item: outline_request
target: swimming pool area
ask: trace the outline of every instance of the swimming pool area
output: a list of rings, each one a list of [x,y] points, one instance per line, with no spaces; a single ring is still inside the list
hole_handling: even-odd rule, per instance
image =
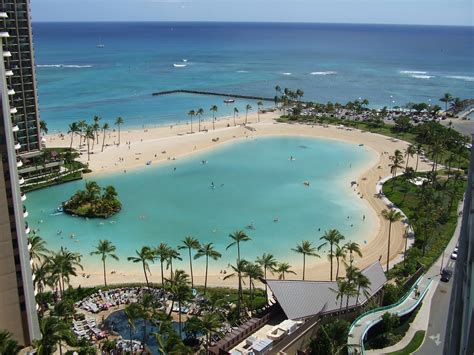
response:
[[[99,259],[88,255],[99,239],[109,239],[116,245],[120,265],[130,266],[125,258],[144,245],[155,246],[164,241],[175,248],[186,236],[191,235],[204,243],[212,242],[223,257],[213,265],[217,268],[224,267],[235,258],[235,250],[224,250],[229,243],[228,234],[242,228],[253,240],[241,245],[241,253],[249,261],[265,252],[274,254],[281,262],[299,260],[299,256],[290,250],[304,238],[317,244],[324,231],[335,227],[349,240],[364,244],[376,224],[373,211],[351,188],[351,183],[376,159],[376,153],[365,146],[332,140],[301,137],[266,137],[235,142],[210,151],[158,165],[152,165],[124,173],[93,175],[84,179],[97,181],[101,186],[112,184],[116,188],[123,207],[122,211],[109,219],[85,219],[57,213],[57,207],[77,190],[84,187],[84,180],[52,187],[29,193],[26,203],[30,214],[29,223],[46,241],[49,248],[56,249],[63,245],[84,255],[83,263],[98,263]],[[187,267],[187,259],[176,263],[177,267]],[[197,272],[203,268],[203,263],[196,263]],[[116,261],[111,261],[111,267],[119,267]]]

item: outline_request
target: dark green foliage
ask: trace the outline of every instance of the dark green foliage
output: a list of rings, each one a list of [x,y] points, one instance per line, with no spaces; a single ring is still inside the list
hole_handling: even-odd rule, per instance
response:
[[[381,305],[385,306],[393,304],[397,302],[402,296],[402,289],[393,284],[385,284],[383,288],[383,304]]]
[[[12,334],[7,331],[3,330],[1,331],[0,332],[0,354],[16,354],[21,348],[17,342],[13,339],[12,338]]]
[[[316,336],[311,340],[309,347],[310,354],[318,355],[329,354],[336,354],[345,349],[350,323],[344,320],[337,319],[332,322],[320,327],[317,332]]]
[[[91,217],[108,218],[121,210],[121,204],[117,197],[117,192],[113,186],[108,186],[103,189],[95,182],[91,181],[86,183],[85,190],[79,190],[67,201],[63,204],[65,212],[84,217]]]

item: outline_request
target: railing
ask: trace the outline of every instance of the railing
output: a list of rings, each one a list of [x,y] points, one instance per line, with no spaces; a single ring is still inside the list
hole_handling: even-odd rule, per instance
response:
[[[410,288],[409,290],[400,300],[393,304],[371,310],[362,314],[354,320],[349,329],[349,334],[350,334],[358,321],[363,318],[367,316],[378,312],[382,312],[389,309],[395,308],[402,304],[411,294],[415,288],[416,288],[423,277],[422,274],[417,280]],[[361,334],[358,345],[360,349],[362,354],[365,354],[364,339],[369,329],[376,323],[380,322],[380,318],[378,318],[366,323]],[[426,294],[432,282],[432,278],[428,284],[420,294],[417,300],[411,307],[404,311],[396,314],[399,315],[403,315],[409,313],[415,309]],[[348,349],[348,354],[353,354],[352,347]]]

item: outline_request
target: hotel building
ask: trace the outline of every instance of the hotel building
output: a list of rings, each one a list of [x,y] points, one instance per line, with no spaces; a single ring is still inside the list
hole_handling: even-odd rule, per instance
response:
[[[0,154],[1,158],[0,171],[0,330],[8,330],[21,345],[29,345],[35,339],[40,337],[27,236],[30,231],[25,218],[29,215],[25,205],[26,195],[21,192],[21,185],[25,183],[21,168],[25,169],[25,162],[41,154],[41,141],[35,76],[29,0],[0,0],[0,81]]]

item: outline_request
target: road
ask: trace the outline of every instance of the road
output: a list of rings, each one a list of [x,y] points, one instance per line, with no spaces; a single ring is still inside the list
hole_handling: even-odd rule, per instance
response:
[[[428,355],[442,354],[443,350],[446,328],[446,323],[448,315],[452,284],[452,277],[451,280],[447,283],[440,281],[431,301],[430,316],[428,327],[423,345],[415,354]],[[449,259],[448,266],[454,270],[454,261],[450,260]]]
[[[428,326],[423,344],[415,354],[422,355],[435,355],[442,354],[443,351],[447,320],[453,280],[451,276],[451,280],[447,283],[440,281],[431,301],[431,305]],[[450,255],[456,245],[457,245],[460,233],[461,221],[459,217],[458,223],[452,238],[447,246],[444,257],[440,257],[427,272],[428,275],[435,277],[439,280],[440,266],[447,267],[454,271],[455,261],[450,259]],[[459,211],[461,211],[463,204],[461,204]]]

